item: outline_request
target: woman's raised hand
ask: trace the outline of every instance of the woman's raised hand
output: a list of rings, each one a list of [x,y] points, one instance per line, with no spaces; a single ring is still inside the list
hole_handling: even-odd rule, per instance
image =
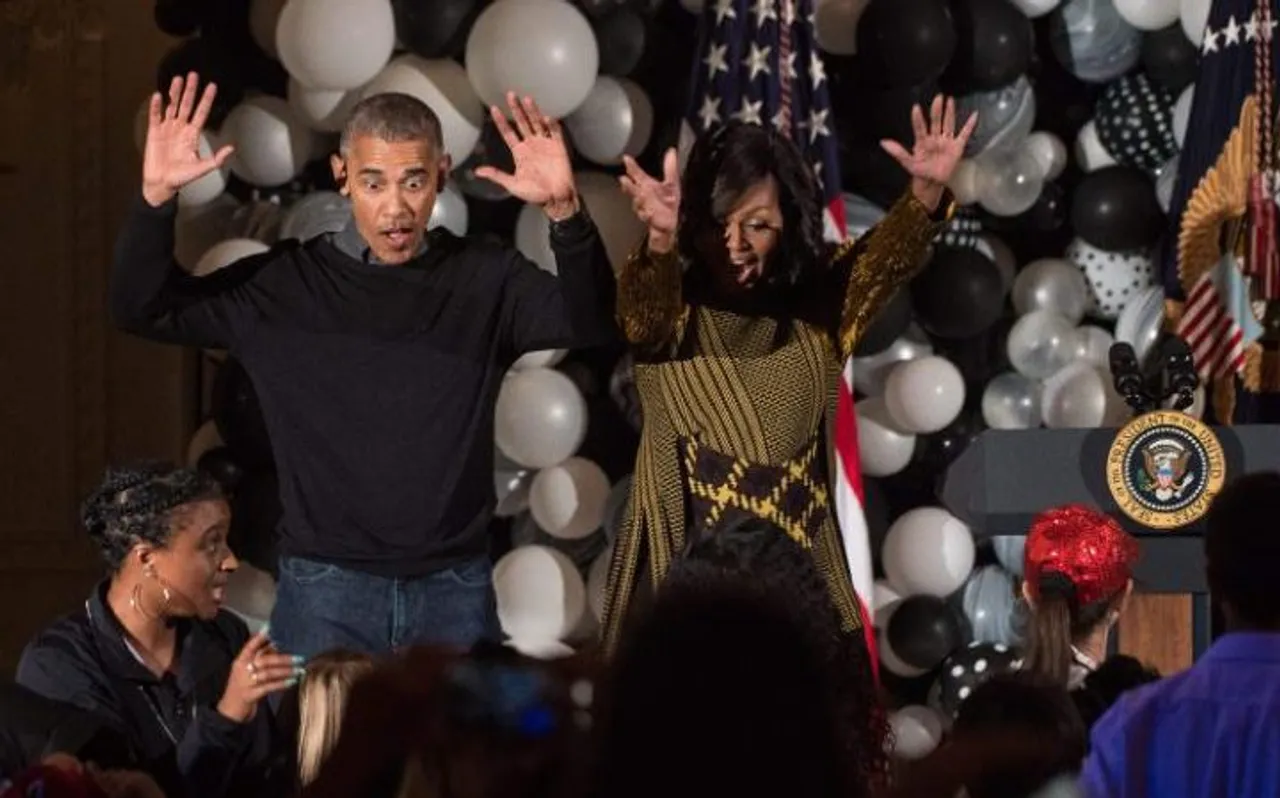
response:
[[[673,147],[664,155],[662,180],[658,180],[644,172],[631,156],[624,156],[625,175],[620,178],[621,189],[631,198],[633,209],[639,219],[646,224],[649,230],[649,249],[658,254],[668,252],[674,247],[681,195],[676,151]]]
[[[262,698],[293,687],[305,672],[301,658],[279,653],[274,648],[265,628],[248,640],[232,665],[225,690],[217,707],[219,713],[236,722],[244,723],[252,719]]]

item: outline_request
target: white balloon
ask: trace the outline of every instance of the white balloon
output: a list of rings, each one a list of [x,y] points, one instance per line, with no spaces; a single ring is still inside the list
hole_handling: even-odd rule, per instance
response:
[[[638,156],[645,148],[652,133],[654,118],[653,107],[645,91],[631,80],[600,75],[584,101],[565,121],[575,149],[582,156],[598,164],[609,165],[621,163],[623,155]]]
[[[527,352],[520,356],[511,367],[512,371],[530,368],[550,368],[562,361],[567,354],[567,350],[559,349],[539,350]]]
[[[993,378],[984,389],[982,400],[982,414],[985,422],[990,429],[1028,429],[1038,427],[1041,421],[1041,411],[1040,407],[1041,387],[1039,383],[1016,372],[1005,372]]]
[[[178,207],[174,227],[174,255],[178,263],[187,270],[193,269],[203,254],[219,242],[236,234],[231,232],[232,222],[241,206],[231,195],[224,193],[211,202],[200,206]]]
[[[179,190],[178,199],[181,206],[200,206],[212,201],[224,192],[230,172],[230,167],[225,165],[184,186]],[[199,133],[198,150],[202,158],[211,157],[220,145],[209,130]]]
[[[200,459],[207,452],[225,445],[213,419],[209,419],[199,426],[189,442],[186,457],[186,465],[190,468],[196,468]]]
[[[865,397],[873,397],[882,395],[887,377],[898,364],[931,354],[933,350],[931,342],[919,327],[913,323],[904,334],[883,351],[866,357],[855,358],[853,362],[853,372],[854,386],[858,393]]]
[[[1114,0],[1114,7],[1121,18],[1135,28],[1145,31],[1154,31],[1167,27],[1180,20],[1180,0]]]
[[[587,424],[587,405],[576,385],[565,375],[550,369],[526,369],[509,374],[503,381],[497,401],[495,423],[495,440],[502,452],[515,463],[528,468],[545,468],[567,460],[575,453],[585,437]]]
[[[556,261],[550,244],[549,233],[549,221],[544,212],[539,206],[527,204],[518,213],[513,239],[517,250],[540,268],[552,274],[558,274]]]
[[[1056,258],[1043,258],[1029,264],[1016,276],[1012,290],[1012,299],[1015,311],[1021,315],[1037,310],[1054,310],[1075,325],[1084,317],[1089,304],[1089,287],[1079,269],[1072,262]]]
[[[396,42],[394,15],[390,0],[289,0],[279,15],[276,32],[277,53],[287,72],[309,88],[340,90],[356,89],[369,81],[384,67],[391,56]]]
[[[1076,329],[1076,336],[1075,359],[1080,361],[1089,363],[1099,368],[1109,369],[1110,357],[1110,349],[1115,341],[1111,333],[1100,327],[1093,325],[1084,325]]]
[[[485,117],[485,109],[472,87],[463,68],[451,59],[426,59],[413,55],[405,55],[394,58],[361,92],[362,98],[382,93],[404,93],[419,99],[434,111],[440,122],[445,153],[451,157],[453,164],[461,164],[470,156],[479,140]]]
[[[622,190],[616,177],[604,172],[577,172],[575,179],[578,191],[595,224],[610,261],[617,272],[640,242],[645,232],[644,225],[633,212],[631,201]]]
[[[499,619],[503,632],[513,640],[525,645],[546,645],[563,639],[579,624],[586,607],[585,587],[581,575],[567,556],[548,547],[537,545],[528,545],[513,549],[499,560],[494,569],[493,581]]]
[[[1177,180],[1180,163],[1180,155],[1174,155],[1160,170],[1157,176],[1155,185],[1156,191],[1156,196],[1161,208],[1167,215],[1170,211],[1173,195]]]
[[[233,144],[236,149],[230,160],[230,168],[238,177],[255,186],[270,187],[285,184],[299,174],[312,155],[314,139],[310,131],[284,99],[263,95],[249,98],[231,110],[220,131],[223,141]]]
[[[1043,189],[1044,179],[1042,170],[1036,158],[1023,147],[1009,151],[993,151],[982,158],[982,166],[978,174],[977,186],[979,203],[990,213],[1004,217],[1016,216],[1031,208],[1039,197]]]
[[[1115,340],[1132,345],[1138,362],[1142,364],[1158,342],[1164,321],[1164,291],[1160,285],[1151,286],[1135,296],[1127,303],[1117,319],[1115,330]]]
[[[945,725],[940,715],[930,707],[919,705],[909,705],[893,712],[889,719],[893,741],[893,755],[901,759],[913,760],[922,758],[933,752],[941,742]]]
[[[965,395],[964,380],[956,366],[942,356],[930,355],[898,365],[887,377],[884,398],[885,406],[894,424],[902,431],[913,433],[930,433],[939,431],[955,420],[963,406]]]
[[[243,238],[235,238],[218,243],[203,254],[192,271],[193,276],[201,277],[211,274],[242,259],[263,253],[270,249],[267,245],[258,240]]]
[[[360,92],[356,90],[346,91],[342,90],[312,89],[305,86],[295,78],[290,78],[287,91],[288,101],[300,120],[312,130],[323,133],[336,133],[341,131],[349,116],[352,108],[361,98]]]
[[[948,185],[958,205],[971,205],[978,202],[981,166],[977,160],[971,158],[960,160]]]
[[[914,453],[917,436],[898,430],[892,421],[880,397],[860,401],[856,404],[860,467],[863,474],[872,477],[883,477],[898,473],[908,465]]]
[[[1022,316],[1015,323],[1009,333],[1006,346],[1011,365],[1020,373],[1032,379],[1045,379],[1061,369],[1074,359],[1076,343],[1075,329],[1070,321],[1056,312],[1047,310],[1037,310]]]
[[[872,603],[873,623],[874,627],[879,630],[887,629],[887,618],[889,614],[888,609],[902,600],[902,596],[884,579],[876,579],[873,585]]]
[[[1079,131],[1075,145],[1075,157],[1078,165],[1084,172],[1092,172],[1118,163],[1103,146],[1094,120],[1090,120]]]
[[[1175,140],[1179,148],[1184,146],[1195,94],[1195,85],[1191,84],[1185,88],[1179,96],[1172,111],[1172,122]]]
[[[1057,136],[1045,131],[1035,131],[1028,136],[1023,145],[1041,168],[1044,181],[1051,181],[1061,175],[1068,162],[1068,154],[1065,143]]]
[[[819,47],[832,54],[848,56],[856,54],[856,36],[858,22],[869,4],[867,0],[818,0],[814,13],[814,31]]]
[[[339,232],[352,222],[351,201],[337,192],[327,191],[319,191],[305,195],[286,210],[280,226],[279,235],[280,239],[296,239],[304,242],[323,234]]]
[[[1060,5],[1061,0],[1013,0],[1013,4],[1027,16],[1032,19],[1048,14]]]
[[[235,613],[243,619],[265,625],[269,620],[276,601],[276,582],[270,574],[242,561],[238,568],[229,574],[224,592],[224,606]]]
[[[1115,391],[1107,374],[1088,363],[1078,361],[1070,364],[1045,380],[1042,397],[1042,412],[1045,426],[1051,428],[1092,428],[1117,426],[1126,418],[1126,406],[1123,400]]]
[[[455,235],[461,237],[466,235],[468,228],[468,208],[464,198],[453,183],[448,183],[438,194],[428,224],[428,229],[443,227]]]
[[[1179,7],[1179,20],[1184,32],[1189,40],[1198,47],[1202,44],[1204,32],[1207,26],[1213,0],[1181,0]]]
[[[506,92],[532,97],[546,116],[560,119],[573,112],[589,95],[598,72],[599,56],[597,41],[588,21],[576,7],[560,0],[497,0],[483,10],[471,28],[466,47],[466,72],[478,96],[488,104],[506,108]]]
[[[607,476],[597,464],[583,458],[573,457],[560,464],[540,470],[534,478],[530,493],[530,512],[540,527],[553,537],[570,540],[582,539],[599,528],[603,522],[605,506],[611,487]]]
[[[902,596],[927,595],[946,597],[952,594],[965,582],[973,568],[975,548],[971,532],[967,525],[945,510],[937,507],[919,507],[902,514],[890,527],[883,544],[882,559],[887,580]]]

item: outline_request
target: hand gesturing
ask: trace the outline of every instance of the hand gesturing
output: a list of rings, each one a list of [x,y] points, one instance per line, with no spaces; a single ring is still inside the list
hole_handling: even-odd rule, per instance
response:
[[[927,125],[921,106],[917,105],[912,108],[912,124],[914,135],[913,149],[909,151],[896,141],[884,140],[881,145],[914,179],[938,186],[946,185],[964,154],[965,147],[977,124],[977,113],[971,114],[961,130],[956,133],[956,109],[954,99],[939,95],[933,100],[930,111],[930,119]]]
[[[672,148],[665,153],[663,163],[663,175],[661,181],[649,175],[641,169],[634,159],[624,155],[625,176],[620,177],[621,188],[632,200],[633,209],[639,219],[647,225],[653,232],[668,235],[674,234],[677,224],[681,194],[676,150]]]
[[[193,71],[185,80],[176,76],[170,84],[168,105],[162,109],[162,98],[159,92],[154,93],[150,102],[143,160],[143,193],[149,203],[159,205],[171,199],[180,188],[221,167],[234,151],[230,145],[222,147],[210,157],[201,157],[199,150],[200,134],[210,114],[216,93],[216,85],[207,84],[197,107],[196,99],[199,77]]]
[[[532,98],[526,97],[521,104],[513,92],[507,94],[508,107],[515,125],[515,131],[497,105],[490,108],[491,116],[500,134],[512,153],[515,172],[506,173],[489,166],[481,166],[474,171],[476,176],[497,184],[513,196],[527,203],[546,207],[550,213],[553,206],[569,204],[575,202],[575,185],[570,159],[559,122],[544,116]]]

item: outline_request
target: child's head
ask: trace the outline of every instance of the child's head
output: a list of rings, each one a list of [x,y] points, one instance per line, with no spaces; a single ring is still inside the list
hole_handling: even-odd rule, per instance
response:
[[[342,650],[334,650],[320,655],[311,660],[299,688],[298,770],[300,783],[305,786],[316,777],[322,764],[337,741],[351,688],[358,679],[373,669],[373,660],[366,655]]]

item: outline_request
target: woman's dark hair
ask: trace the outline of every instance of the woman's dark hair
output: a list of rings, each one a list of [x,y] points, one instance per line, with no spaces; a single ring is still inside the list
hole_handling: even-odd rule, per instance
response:
[[[691,149],[682,180],[678,227],[678,250],[686,262],[697,262],[698,241],[710,231],[718,230],[726,217],[745,193],[761,181],[772,178],[776,181],[783,222],[778,244],[764,277],[765,287],[791,287],[808,280],[824,262],[823,211],[812,170],[794,144],[769,125],[762,126],[733,121],[697,139]]]
[[[1035,674],[1051,684],[1067,685],[1073,660],[1072,647],[1075,642],[1089,634],[1102,623],[1117,601],[1117,595],[1082,606],[1078,605],[1074,583],[1066,575],[1053,571],[1042,573],[1038,584],[1039,595],[1028,620],[1023,671]]]
[[[89,536],[99,548],[102,556],[112,571],[118,569],[132,548],[140,542],[163,545],[171,535],[172,512],[183,505],[197,501],[222,498],[223,494],[219,485],[211,476],[195,469],[178,467],[165,462],[146,462],[137,464],[109,467],[100,486],[82,503],[81,522]]]
[[[1070,695],[1063,686],[1046,683],[1030,674],[1015,673],[996,676],[980,685],[962,704],[952,731],[956,740],[996,733],[1021,732],[1047,742],[1055,755],[987,772],[966,787],[970,798],[1019,798],[1030,794],[1056,776],[1078,770],[1086,753],[1087,733]]]
[[[1207,516],[1204,542],[1208,582],[1213,596],[1229,610],[1229,620],[1238,626],[1266,629],[1280,628],[1280,589],[1275,576],[1275,564],[1280,555],[1280,542],[1271,530],[1280,511],[1280,472],[1259,472],[1244,475],[1228,483],[1214,499]]]
[[[819,732],[832,742],[840,768],[841,793],[848,796],[859,796],[887,777],[889,761],[885,744],[889,731],[887,716],[878,698],[868,653],[860,633],[844,633],[826,584],[811,555],[779,529],[769,523],[752,518],[719,529],[713,534],[693,541],[682,557],[674,563],[658,593],[655,611],[672,616],[700,607],[709,614],[730,613],[738,606],[774,619],[773,638],[764,629],[752,644],[771,648],[786,634],[801,661],[787,667],[813,667],[814,685],[755,685],[737,700],[750,708],[753,692],[817,690],[823,706]],[[677,634],[674,629],[654,629],[655,624],[674,623],[669,617],[664,620],[649,618],[649,633],[638,631],[637,647],[643,649],[646,638],[656,648],[658,637]],[[691,637],[705,636],[698,645],[705,645],[707,632],[694,630]],[[619,661],[626,662],[630,650],[625,645]],[[697,626],[696,618],[681,623]],[[810,751],[818,759],[824,752]],[[699,667],[695,662],[682,667]],[[764,651],[751,656],[765,657]]]

